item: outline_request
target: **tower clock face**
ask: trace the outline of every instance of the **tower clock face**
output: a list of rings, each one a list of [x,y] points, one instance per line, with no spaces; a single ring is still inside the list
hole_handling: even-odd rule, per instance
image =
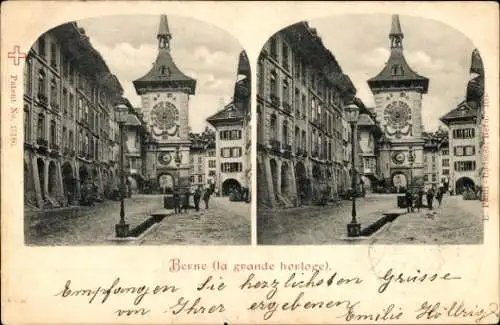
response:
[[[158,102],[152,109],[151,114],[152,132],[157,136],[162,136],[164,135],[173,136],[177,135],[179,127],[179,111],[175,105],[171,103],[166,101]]]
[[[160,163],[164,165],[169,165],[172,159],[170,153],[166,152],[162,154],[158,157],[159,164]]]
[[[384,111],[385,126],[386,132],[390,135],[396,134],[397,136],[402,134],[406,135],[410,132],[411,126],[411,122],[412,114],[411,109],[408,104],[404,101],[400,100],[395,100],[387,105]]]

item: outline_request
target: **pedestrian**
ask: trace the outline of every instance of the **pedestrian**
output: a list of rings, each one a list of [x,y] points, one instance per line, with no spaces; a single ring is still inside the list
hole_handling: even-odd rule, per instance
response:
[[[177,214],[181,212],[180,196],[178,190],[176,189],[173,194],[173,198],[174,204],[175,214]]]
[[[427,202],[430,211],[433,207],[432,206],[433,204],[434,192],[432,188],[430,188],[427,192],[426,196]]]
[[[411,212],[412,208],[412,203],[413,205],[412,199],[412,195],[409,189],[406,189],[405,196],[406,200],[407,210],[408,213]]]
[[[194,201],[194,203],[196,211],[199,211],[199,206],[201,195],[201,193],[200,188],[196,188],[196,190],[194,192],[194,197],[193,195]]]
[[[423,200],[424,192],[422,188],[420,188],[418,192],[418,197],[417,208],[419,212],[421,210],[419,209],[423,207]]]
[[[205,190],[203,197],[203,199],[205,203],[205,209],[208,209],[209,207],[209,202],[210,196],[211,194],[209,190],[207,190],[209,189]]]
[[[438,191],[437,195],[436,196],[437,202],[438,200],[439,208],[441,205],[443,196],[443,192],[441,188]]]
[[[189,189],[186,189],[186,191],[184,195],[183,205],[184,213],[185,211],[186,213],[189,208],[189,203],[190,193]]]

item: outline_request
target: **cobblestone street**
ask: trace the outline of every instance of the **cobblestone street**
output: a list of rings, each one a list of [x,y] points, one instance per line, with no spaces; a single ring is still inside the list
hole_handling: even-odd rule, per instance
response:
[[[433,214],[427,208],[417,212],[403,215],[396,219],[393,223],[389,223],[380,233],[375,235],[371,242],[375,244],[441,244],[445,245],[450,244],[454,245],[465,244],[482,244],[484,229],[481,202],[477,200],[463,200],[461,196],[448,196],[443,199],[442,206],[432,210],[437,213]]]
[[[481,207],[481,201],[464,201],[461,196],[444,196],[442,208],[435,208],[436,214],[432,219],[424,216],[430,212],[427,208],[418,212],[402,215],[359,244],[373,243],[382,244],[478,244],[482,242],[483,234]],[[271,245],[307,245],[330,244],[348,244],[345,240],[347,223],[351,221],[351,201],[340,201],[325,207],[315,206],[281,210],[282,211],[262,210],[258,211],[257,238],[258,244]],[[396,194],[370,194],[363,198],[357,199],[356,204],[358,221],[363,229],[381,217],[382,213],[396,208]]]
[[[202,208],[199,213],[192,210],[185,214],[168,216],[151,231],[139,241],[130,242],[130,244],[150,244],[154,245],[171,244],[250,244],[250,204],[235,202],[231,202],[226,198],[213,197],[210,201],[210,209],[206,210]],[[59,218],[55,215],[50,222],[46,222],[26,232],[26,245],[112,245],[116,243],[110,240],[114,235],[114,228],[119,219],[120,201],[104,201],[92,207],[82,207],[79,217],[67,218]],[[126,220],[132,229],[146,219],[152,211],[163,209],[163,197],[159,195],[137,195],[125,201]]]

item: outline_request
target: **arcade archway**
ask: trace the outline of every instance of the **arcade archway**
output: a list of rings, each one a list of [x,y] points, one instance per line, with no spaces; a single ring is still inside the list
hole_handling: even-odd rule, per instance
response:
[[[303,163],[304,162],[297,162],[295,166],[295,173],[297,188],[298,194],[301,200],[303,200],[307,197],[308,193],[307,174],[306,169]]]
[[[58,186],[57,181],[57,169],[56,165],[52,160],[49,164],[48,175],[48,192],[51,197],[55,197],[57,193]]]
[[[458,179],[455,184],[455,188],[456,194],[461,194],[467,189],[474,189],[475,185],[473,180],[471,178],[467,177],[462,177]]]
[[[157,181],[161,191],[163,192],[161,193],[165,193],[168,191],[172,191],[174,187],[175,183],[174,182],[174,178],[171,174],[165,173],[159,175]]]
[[[63,164],[62,169],[62,173],[63,183],[64,193],[67,199],[68,203],[70,203],[73,196],[76,190],[75,186],[76,186],[74,177],[73,176],[73,170],[70,164],[70,163],[67,162]]]
[[[290,179],[290,169],[287,162],[283,162],[281,168],[281,191],[282,195],[289,195],[290,193],[291,180]]]
[[[273,187],[274,194],[277,195],[278,193],[278,186],[279,188],[278,179],[278,169],[276,161],[273,159],[271,159],[270,162],[271,175],[272,179]]]
[[[222,195],[225,196],[229,195],[234,191],[238,191],[241,189],[241,185],[240,184],[237,180],[233,179],[226,179],[222,184]]]
[[[38,177],[40,185],[41,195],[42,199],[45,199],[45,164],[43,160],[44,159],[38,158],[37,161]]]
[[[398,193],[402,191],[407,188],[408,181],[407,177],[404,173],[400,172],[397,172],[392,175],[392,184],[395,189],[396,192]]]

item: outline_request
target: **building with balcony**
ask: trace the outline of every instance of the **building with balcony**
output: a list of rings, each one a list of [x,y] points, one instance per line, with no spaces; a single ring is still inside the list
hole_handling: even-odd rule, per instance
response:
[[[348,171],[350,167],[349,133],[350,128],[344,118],[343,107],[354,99],[356,90],[349,78],[343,71],[333,55],[324,45],[316,30],[306,22],[300,22],[284,29],[273,35],[265,44],[258,59],[257,84],[257,157],[258,203],[270,207],[286,207],[309,203],[326,196],[331,199],[349,187]]]
[[[250,98],[251,94],[250,89],[251,84],[250,79],[250,67],[246,54],[243,50],[240,54],[237,71],[237,78],[234,89],[233,100],[220,111],[206,119],[216,130],[215,142],[216,170],[215,185],[216,191],[223,196],[230,195],[232,191],[238,191],[243,188],[251,189],[251,150],[250,145],[251,141],[250,124]]]
[[[458,106],[439,119],[448,126],[449,157],[450,171],[449,181],[450,187],[455,193],[460,194],[467,188],[473,189],[477,187],[482,187],[484,173],[482,149],[484,144],[483,124],[484,120],[484,72],[481,59],[477,50],[474,50],[472,54],[470,73],[471,73],[471,78],[466,89],[465,100],[457,105]]]
[[[364,109],[358,118],[357,126],[359,149],[358,155],[359,159],[358,169],[363,187],[366,192],[381,191],[378,187],[383,179],[379,173],[378,154],[378,143],[382,137],[383,133],[375,117],[375,114],[370,110]]]
[[[52,208],[81,203],[90,192],[102,199],[116,187],[118,151],[117,125],[115,120],[114,105],[122,99],[123,90],[118,80],[110,71],[101,55],[93,48],[83,29],[78,27],[74,21],[56,27],[41,35],[29,50],[24,69],[24,181],[25,205],[37,208]]]

